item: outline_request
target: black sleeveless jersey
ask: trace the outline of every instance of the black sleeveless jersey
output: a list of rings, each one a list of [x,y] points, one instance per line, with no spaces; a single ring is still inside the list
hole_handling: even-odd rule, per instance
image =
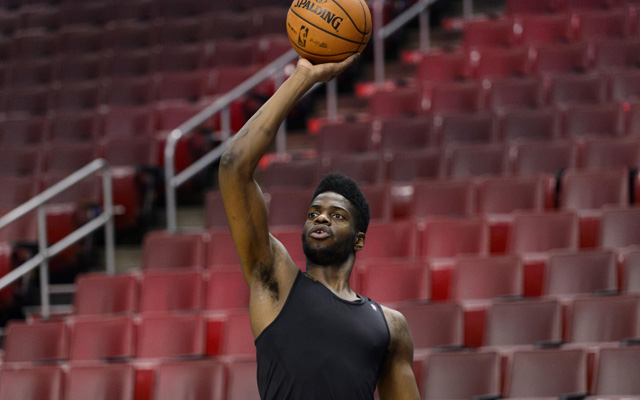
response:
[[[338,297],[321,283],[300,272],[296,278],[289,295],[279,315],[256,339],[259,391],[262,400],[373,400],[380,369],[385,359],[390,340],[390,333],[381,306],[362,296],[358,301],[347,301]]]

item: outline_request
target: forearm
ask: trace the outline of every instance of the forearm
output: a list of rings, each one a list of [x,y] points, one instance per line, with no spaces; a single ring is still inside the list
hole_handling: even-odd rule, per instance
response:
[[[221,162],[221,169],[231,168],[246,179],[252,179],[254,171],[259,161],[272,145],[279,127],[290,111],[300,98],[312,87],[315,82],[310,72],[303,68],[296,68],[293,73],[274,94],[241,129],[235,136],[223,154]]]

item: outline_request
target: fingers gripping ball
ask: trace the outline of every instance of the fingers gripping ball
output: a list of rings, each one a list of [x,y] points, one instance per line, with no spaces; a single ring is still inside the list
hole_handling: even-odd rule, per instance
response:
[[[365,0],[294,0],[288,12],[286,26],[289,39],[293,47],[301,57],[305,58],[315,64],[341,61],[357,52],[362,52],[369,40],[372,30],[371,14]]]

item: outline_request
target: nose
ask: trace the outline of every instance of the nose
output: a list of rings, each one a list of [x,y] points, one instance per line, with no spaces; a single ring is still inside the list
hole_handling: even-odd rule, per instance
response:
[[[330,224],[330,220],[325,213],[319,213],[316,217],[314,221],[317,224]]]

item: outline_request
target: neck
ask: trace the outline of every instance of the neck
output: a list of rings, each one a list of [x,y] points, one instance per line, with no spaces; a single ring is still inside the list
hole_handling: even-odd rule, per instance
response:
[[[307,274],[330,289],[338,296],[343,299],[353,301],[359,298],[357,294],[350,289],[349,280],[353,265],[353,259],[351,262],[338,266],[320,266],[307,262]]]

